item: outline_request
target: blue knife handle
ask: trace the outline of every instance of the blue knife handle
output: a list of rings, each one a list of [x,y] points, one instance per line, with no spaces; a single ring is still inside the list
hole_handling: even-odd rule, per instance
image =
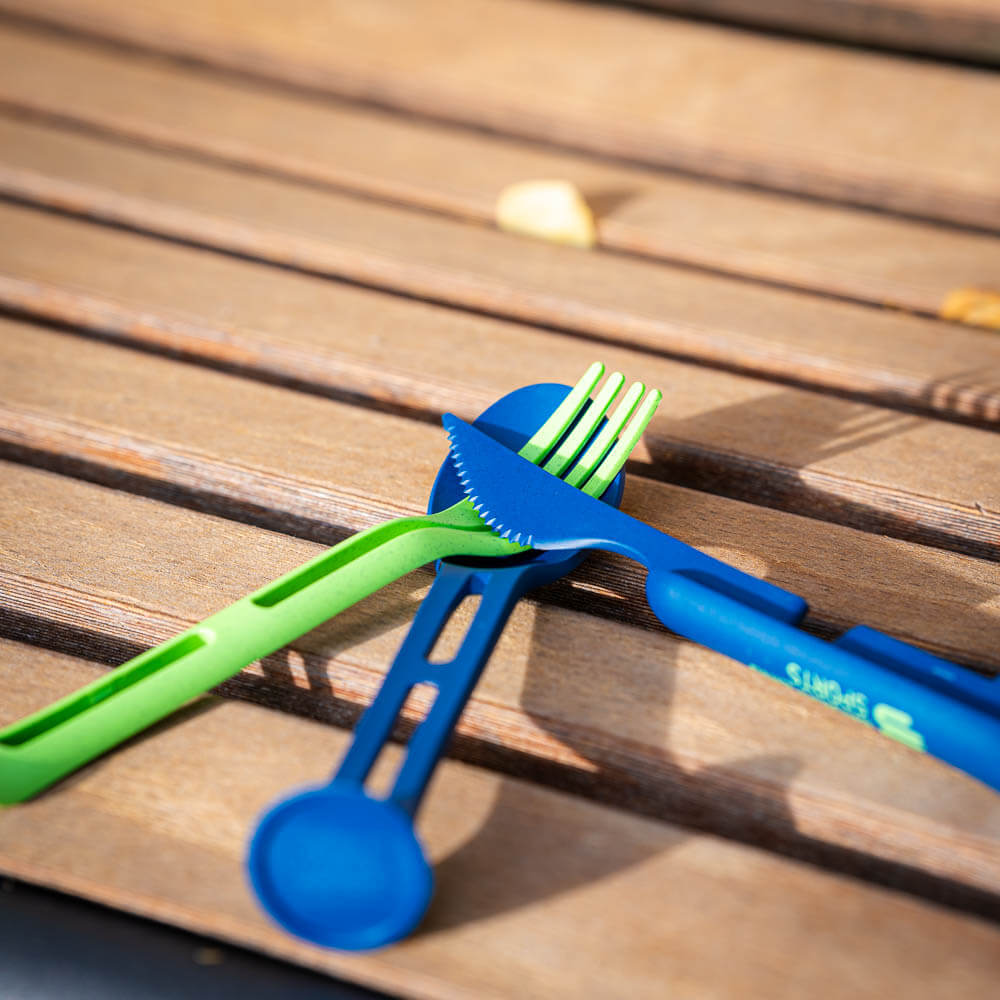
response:
[[[589,540],[575,539],[576,543],[618,552],[638,561],[650,570],[682,572],[689,578],[700,581],[713,590],[766,615],[769,619],[792,623],[800,621],[808,610],[807,602],[799,596],[705,554],[689,545],[618,510],[596,508],[589,510],[591,523],[587,527],[594,531]]]
[[[724,593],[687,573],[653,567],[647,579],[647,599],[659,619],[671,630],[740,661],[875,728],[909,746],[928,753],[970,774],[1000,791],[1000,681],[989,679],[864,626],[855,627],[833,642],[824,641]]]
[[[481,571],[442,561],[430,591],[420,605],[410,629],[376,697],[359,721],[351,744],[331,784],[363,784],[389,735],[412,687],[427,682],[438,688],[433,704],[409,742],[403,762],[388,798],[413,817],[435,766],[513,608],[521,596],[536,584],[536,573],[531,565]],[[427,660],[446,622],[465,597],[479,592],[483,598],[454,658],[448,663],[434,663]]]

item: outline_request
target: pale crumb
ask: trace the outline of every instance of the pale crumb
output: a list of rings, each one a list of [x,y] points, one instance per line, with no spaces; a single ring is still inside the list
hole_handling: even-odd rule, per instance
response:
[[[941,318],[992,329],[1000,329],[1000,293],[993,291],[971,287],[962,287],[954,290],[947,295],[941,306],[939,313]]]
[[[511,184],[502,190],[496,204],[496,222],[502,230],[582,248],[591,248],[596,244],[597,234],[593,215],[579,190],[573,183],[563,180],[533,180]]]

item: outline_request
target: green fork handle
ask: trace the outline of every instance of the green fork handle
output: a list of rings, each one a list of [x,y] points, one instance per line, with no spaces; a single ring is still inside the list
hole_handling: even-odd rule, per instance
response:
[[[8,804],[26,799],[238,672],[247,664],[277,650],[373,592],[428,562],[455,555],[504,556],[524,550],[492,534],[465,501],[439,514],[397,519],[358,533],[254,593],[239,600],[186,631],[126,662],[105,676],[0,732],[0,803]]]

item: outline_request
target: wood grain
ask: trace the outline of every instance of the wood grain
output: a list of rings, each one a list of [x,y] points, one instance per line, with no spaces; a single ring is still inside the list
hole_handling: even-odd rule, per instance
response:
[[[87,477],[326,542],[394,516],[420,513],[446,447],[442,430],[437,427],[256,383],[9,320],[0,320],[2,375],[0,379],[0,434],[9,449],[29,453],[34,461],[78,468]],[[814,620],[827,629],[845,627],[878,613],[877,625],[990,670],[1000,669],[1000,658],[990,639],[1000,591],[1000,566],[690,492],[642,476],[632,478],[627,501],[634,514],[698,546],[709,548],[806,596],[814,605]],[[641,570],[614,570],[614,586],[628,589],[634,604],[643,605]],[[958,438],[949,446],[957,452],[973,451],[973,445]],[[936,593],[926,594],[930,574],[937,575]],[[880,564],[881,577],[871,579],[872,564]],[[649,614],[631,619],[653,624]],[[374,457],[392,453],[391,463]]]
[[[352,530],[420,508],[445,448],[435,417],[445,407],[467,416],[524,382],[573,378],[595,355],[666,390],[668,402],[631,464],[626,509],[657,527],[807,597],[810,628],[828,636],[860,620],[994,674],[1000,598],[1000,504],[994,462],[1000,413],[1000,340],[928,317],[954,286],[993,288],[999,265],[1000,141],[983,123],[1000,110],[1000,82],[982,72],[772,38],[627,10],[540,0],[329,5],[309,0],[113,6],[106,0],[0,0],[15,17],[0,32],[0,307],[22,317],[0,319],[0,458],[0,522],[0,725],[35,709],[293,567]],[[986,996],[1000,969],[1000,918],[1000,799],[976,781],[657,626],[645,608],[635,567],[601,556],[516,608],[449,752],[420,822],[438,880],[437,902],[418,936],[379,955],[343,956],[298,944],[257,913],[240,869],[247,836],[262,806],[286,789],[328,777],[362,708],[370,702],[432,577],[423,568],[241,673],[208,697],[27,805],[0,811],[0,870],[408,996]],[[489,225],[494,193],[508,181],[549,174],[577,180],[598,209],[603,250],[581,253],[503,236]],[[975,227],[975,232],[799,199],[805,193]],[[663,164],[788,192],[783,195],[661,172]],[[981,0],[871,0],[879,9],[922,2],[968,15]],[[426,705],[406,707],[395,736],[409,736]],[[433,116],[408,122],[385,108]],[[926,316],[870,308],[882,302]]]
[[[1000,249],[995,238],[900,218],[613,164],[599,159],[554,151],[504,137],[381,113],[365,106],[311,100],[202,70],[61,37],[0,26],[0,102],[12,111],[29,112],[171,149],[492,225],[497,194],[508,184],[531,177],[565,177],[585,192],[598,216],[602,247],[936,316],[950,291],[969,286],[990,288],[1000,283]]]
[[[582,252],[329,192],[308,191],[287,184],[24,123],[0,120],[0,192],[85,215],[441,302],[637,346],[868,396],[879,401],[965,415],[1000,424],[1000,339],[995,334],[754,285],[656,263]]]
[[[576,600],[564,589],[518,607],[459,729],[472,757],[654,815],[664,815],[769,845],[937,898],[956,891],[928,876],[996,894],[1000,869],[1000,818],[995,793],[713,653],[671,638],[665,631],[592,614],[600,598],[640,603],[635,576],[613,561],[593,561],[590,575],[578,579]],[[35,470],[6,465],[0,480],[7,633],[114,663],[164,639],[314,555],[312,543]],[[151,358],[149,372],[127,388],[116,384],[115,364],[98,377],[83,364],[79,389],[69,394],[71,410],[102,404],[105,416],[79,423],[79,451],[118,473],[136,471],[267,508],[284,489],[284,509],[341,530],[373,516],[382,494],[418,510],[441,455],[441,432],[388,415],[364,414],[331,401],[303,399],[278,388],[249,386],[230,376],[192,372],[170,379]],[[681,538],[815,599],[819,618],[854,614],[906,637],[957,643],[967,656],[987,652],[999,611],[996,566],[848,531],[821,532],[815,523],[639,481],[629,488],[627,509],[675,532]],[[421,572],[374,596],[243,675],[226,690],[291,710],[342,722],[371,698],[430,579]],[[368,458],[386,439],[396,442],[398,482],[386,482]],[[320,468],[337,463],[337,487],[302,479],[301,468]],[[126,422],[129,412],[147,414],[146,442]],[[212,427],[210,413],[221,404],[231,418]]]
[[[0,206],[0,222],[7,236],[0,247],[0,303],[111,336],[349,398],[358,396],[432,415],[448,409],[472,417],[501,394],[529,381],[572,380],[596,357],[665,390],[669,401],[647,434],[648,450],[637,454],[648,475],[993,559],[1000,553],[1000,503],[995,472],[996,435],[986,431],[908,416],[604,345],[280,271],[10,206]]]
[[[1000,938],[995,927],[748,848],[612,810],[460,764],[444,763],[420,819],[420,832],[437,875],[436,899],[419,933],[401,945],[370,955],[347,955],[303,945],[272,927],[256,909],[241,871],[246,838],[262,808],[292,787],[323,780],[347,743],[344,732],[249,705],[208,699],[30,803],[0,811],[0,866],[4,872],[405,995],[428,998],[579,995],[599,997],[680,995],[785,998],[881,997],[896,989],[911,997],[987,995],[1000,967]],[[38,696],[77,686],[94,676],[92,664],[5,641],[0,647],[0,725],[38,705]],[[39,682],[29,694],[21,682],[26,670]]]
[[[248,17],[240,0],[219,0],[189,5],[180,17],[175,2],[152,0],[125,9],[110,0],[4,0],[3,10],[301,86],[521,136],[733,180],[994,229],[1000,226],[1000,136],[982,123],[1000,118],[1000,82],[977,69],[917,62],[672,19],[633,10],[541,0],[470,0],[457,6],[445,0],[367,2],[363,12],[310,0],[265,0]]]
[[[1000,12],[993,0],[812,0],[808,4],[792,0],[640,0],[642,5],[684,15],[728,19],[758,27],[781,29],[856,43],[1000,64]]]

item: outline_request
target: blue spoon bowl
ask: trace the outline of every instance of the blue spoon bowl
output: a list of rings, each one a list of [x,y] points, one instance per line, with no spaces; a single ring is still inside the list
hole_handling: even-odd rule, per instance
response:
[[[247,866],[252,887],[265,910],[289,932],[312,943],[344,950],[368,950],[401,939],[414,930],[433,896],[433,874],[412,824],[420,798],[458,717],[515,602],[527,589],[562,577],[583,560],[586,550],[529,551],[506,559],[456,559],[439,562],[437,578],[374,702],[358,724],[352,743],[334,779],[326,786],[304,790],[274,805],[261,819],[250,844]],[[519,388],[492,405],[475,422],[476,428],[516,452],[565,397],[568,386],[547,384]],[[362,784],[389,735],[408,690],[424,680],[439,687],[435,704],[412,738],[392,791],[383,800],[370,797]],[[483,601],[456,658],[449,664],[428,664],[426,655],[454,607],[466,593],[484,593]],[[449,458],[439,469],[430,497],[428,511],[441,511],[463,499],[465,493]],[[621,471],[601,499],[618,507],[625,487]]]
[[[345,950],[368,950],[405,936],[419,923],[433,895],[433,876],[408,814],[391,801],[371,798],[360,787],[335,783],[298,794],[271,808],[258,827],[251,844],[248,866],[253,888],[267,911],[284,928],[299,937],[318,945]]]

